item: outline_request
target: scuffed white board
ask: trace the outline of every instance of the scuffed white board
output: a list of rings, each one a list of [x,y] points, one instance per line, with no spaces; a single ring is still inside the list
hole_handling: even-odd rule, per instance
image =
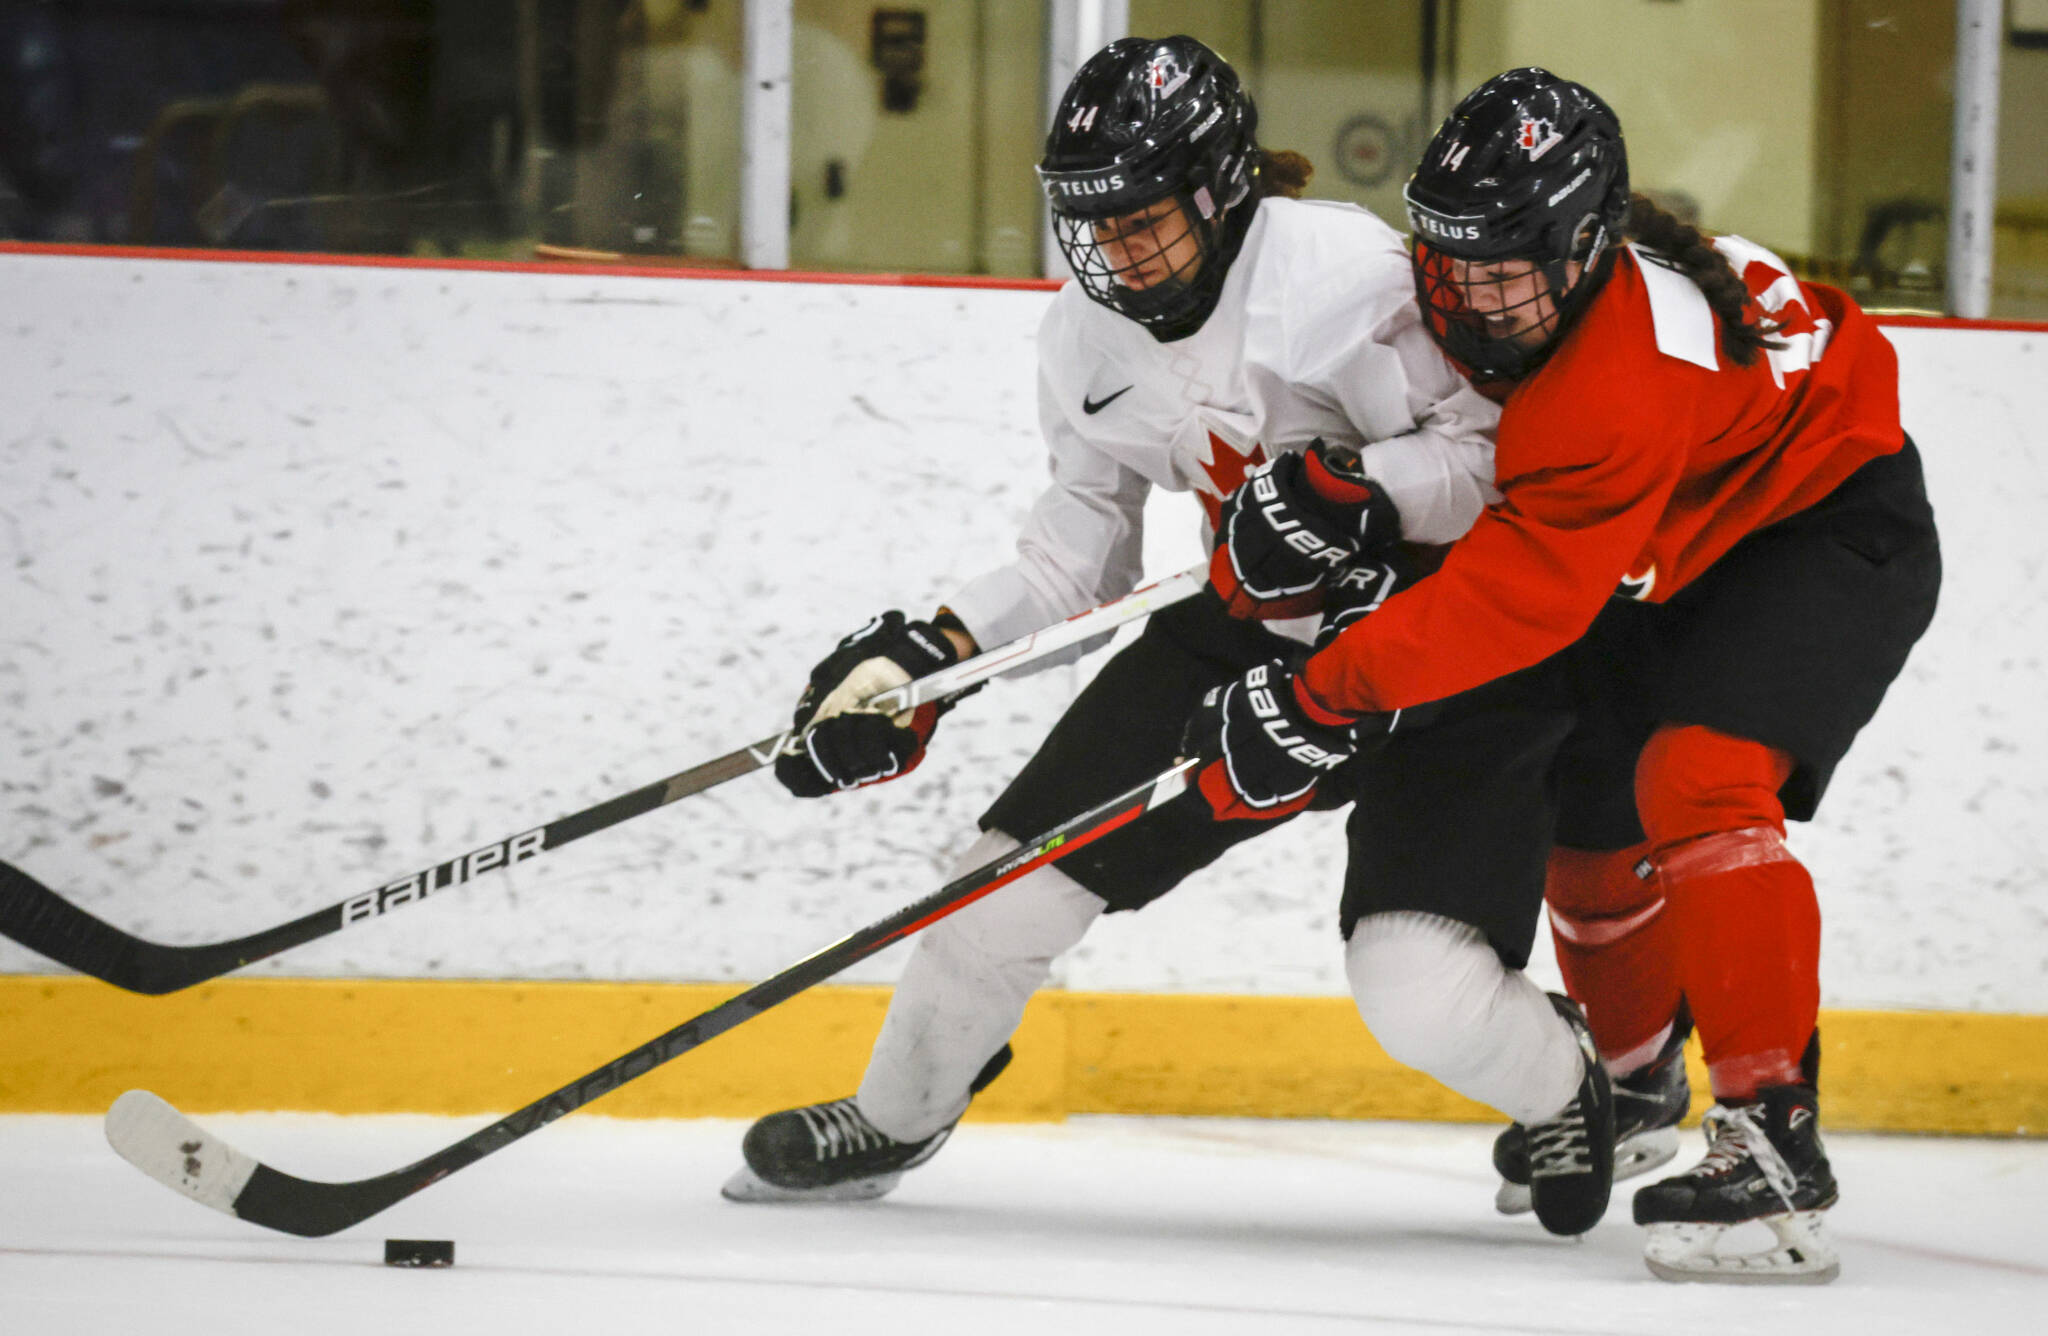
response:
[[[1031,369],[1043,293],[0,255],[11,311],[0,332],[0,852],[98,914],[165,941],[210,941],[263,927],[732,749],[779,726],[808,666],[840,635],[888,605],[926,611],[964,578],[1000,561],[1044,476]],[[1822,884],[1828,1004],[2048,1010],[2048,859],[2027,820],[2048,787],[2041,737],[2043,497],[2041,339],[2025,335],[1899,330],[1909,425],[1925,448],[1949,549],[1942,616],[1839,780],[1822,822],[1793,836]],[[758,978],[925,892],[1094,663],[992,687],[946,719],[927,765],[907,780],[849,797],[801,805],[756,775],[257,968],[261,973],[724,980]],[[1105,920],[1062,969],[1074,987],[1276,993],[1342,992],[1335,914],[1343,855],[1341,819],[1303,820],[1236,852],[1151,910]],[[1150,513],[1149,569],[1164,574],[1195,559],[1195,511],[1184,497],[1158,497]],[[34,955],[0,942],[0,970],[47,969]],[[847,977],[886,982],[898,965],[886,955]]]

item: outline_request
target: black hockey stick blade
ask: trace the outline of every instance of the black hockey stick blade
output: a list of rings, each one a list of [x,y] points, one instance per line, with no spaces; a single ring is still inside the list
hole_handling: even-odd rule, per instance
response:
[[[162,944],[133,935],[77,907],[19,868],[0,861],[0,934],[74,970],[136,993],[160,995],[186,988],[461,885],[483,873],[524,862],[576,840],[771,765],[797,736],[786,731],[541,826],[484,846],[278,926],[234,940],[189,946]],[[1206,585],[1206,567],[1197,565],[870,699],[862,708],[891,713],[953,696],[1194,595]]]
[[[139,994],[160,995],[180,990],[461,885],[485,872],[519,863],[769,764],[790,735],[786,732],[538,827],[471,851],[291,921],[242,938],[190,946],[159,943],[128,933],[81,909],[17,867],[0,861],[0,934],[78,972]]]
[[[401,1169],[345,1183],[304,1179],[275,1170],[213,1136],[154,1093],[130,1090],[115,1101],[105,1120],[106,1136],[117,1153],[148,1175],[199,1203],[273,1230],[308,1237],[324,1236],[348,1228],[835,975],[1029,872],[1071,853],[1181,793],[1193,761],[1183,760],[1167,771],[950,882],[932,894],[848,936],[467,1137]]]

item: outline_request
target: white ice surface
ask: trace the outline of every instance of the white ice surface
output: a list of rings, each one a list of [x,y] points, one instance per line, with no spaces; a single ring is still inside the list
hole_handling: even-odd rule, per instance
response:
[[[971,1126],[886,1202],[836,1207],[736,1206],[716,1190],[736,1162],[741,1123],[646,1123],[579,1117],[540,1133],[331,1240],[279,1236],[183,1201],[114,1158],[91,1117],[0,1117],[0,1332],[41,1336],[168,1336],[591,1333],[802,1333],[806,1336],[897,1336],[917,1332],[1208,1336],[1212,1333],[1554,1333],[1667,1336],[1677,1333],[1999,1333],[2035,1330],[2048,1303],[2048,1143],[1834,1136],[1829,1145],[1846,1195],[1832,1218],[1844,1276],[1827,1289],[1666,1286],[1643,1271],[1623,1192],[1607,1222],[1578,1244],[1492,1213],[1487,1127],[1364,1123],[1089,1118],[1057,1126]],[[385,1171],[436,1149],[479,1124],[472,1120],[258,1115],[203,1120],[238,1146],[300,1175],[351,1178]],[[457,1266],[445,1272],[381,1267],[384,1237],[454,1238]]]

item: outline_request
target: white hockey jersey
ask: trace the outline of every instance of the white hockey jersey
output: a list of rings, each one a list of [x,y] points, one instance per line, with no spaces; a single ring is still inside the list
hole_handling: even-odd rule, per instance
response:
[[[1493,486],[1493,431],[1500,411],[1453,370],[1419,323],[1407,253],[1399,237],[1377,217],[1354,205],[1272,198],[1262,202],[1211,316],[1194,335],[1160,344],[1139,325],[1093,302],[1073,282],[1061,287],[1039,329],[1039,410],[1053,479],[1023,524],[1014,562],[975,578],[946,602],[983,647],[997,645],[1129,592],[1141,579],[1143,509],[1150,487],[1196,493],[1212,531],[1222,502],[1251,467],[1279,452],[1303,449],[1315,437],[1360,449],[1364,468],[1395,502],[1408,540],[1441,543],[1460,537],[1497,493]]]

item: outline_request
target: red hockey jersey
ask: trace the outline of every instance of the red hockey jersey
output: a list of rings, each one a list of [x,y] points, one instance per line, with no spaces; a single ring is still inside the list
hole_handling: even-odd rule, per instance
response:
[[[1739,237],[1714,241],[1752,292],[1753,313],[1778,324],[1777,348],[1738,368],[1718,348],[1718,322],[1696,285],[1651,253],[1624,249],[1603,289],[1547,362],[1508,397],[1498,431],[1496,478],[1502,496],[1450,550],[1440,570],[1353,625],[1305,665],[1299,684],[1313,700],[1345,714],[1400,708],[1452,695],[1535,663],[1574,642],[1615,594],[1661,603],[1682,589],[1745,535],[1821,500],[1867,460],[1902,448],[1895,353],[1880,331],[1846,294],[1824,285],[1800,283],[1779,258]]]

